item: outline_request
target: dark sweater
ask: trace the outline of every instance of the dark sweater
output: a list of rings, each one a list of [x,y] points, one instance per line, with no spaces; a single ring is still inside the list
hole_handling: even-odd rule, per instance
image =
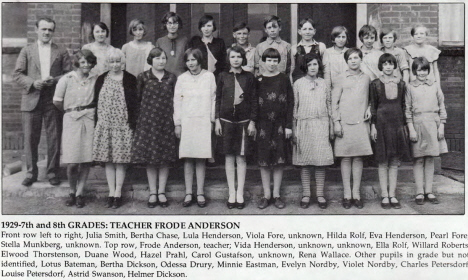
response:
[[[137,85],[137,81],[135,77],[131,74],[123,70],[123,84],[125,99],[127,107],[128,117],[128,121],[129,125],[132,130],[136,127],[137,114],[138,102],[136,97]],[[109,72],[105,72],[105,73],[99,76],[96,81],[95,86],[94,103],[98,106],[99,95],[101,90],[104,83],[105,78]],[[96,111],[95,122],[97,122],[98,118],[97,111],[99,110],[99,106]]]
[[[212,42],[207,44],[211,52],[217,61],[215,65],[216,69],[214,73],[213,73],[217,79],[219,74],[227,69],[226,62],[226,47],[223,39],[219,38],[213,38]],[[203,53],[204,57],[204,65],[202,65],[202,68],[207,69],[207,59],[208,55],[205,44],[200,36],[195,36],[188,42],[187,47],[190,48],[197,48]]]

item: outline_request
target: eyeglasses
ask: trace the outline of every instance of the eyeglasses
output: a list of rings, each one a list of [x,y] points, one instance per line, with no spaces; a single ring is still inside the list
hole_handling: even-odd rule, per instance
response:
[[[180,24],[177,22],[167,22],[166,25],[171,26],[176,26]]]

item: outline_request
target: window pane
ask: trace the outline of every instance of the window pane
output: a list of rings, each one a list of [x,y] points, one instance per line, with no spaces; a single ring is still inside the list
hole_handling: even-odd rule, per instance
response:
[[[464,46],[464,4],[439,4],[439,39],[440,45],[451,46]]]

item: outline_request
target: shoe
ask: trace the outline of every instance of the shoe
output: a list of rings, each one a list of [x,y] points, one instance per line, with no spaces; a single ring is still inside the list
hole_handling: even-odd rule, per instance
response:
[[[37,179],[33,178],[25,178],[22,183],[23,186],[27,186],[28,187],[32,185],[33,183],[37,181]]]
[[[77,196],[76,197],[76,207],[79,208],[83,208],[85,205],[83,196],[79,195]]]
[[[350,209],[352,205],[352,203],[350,199],[344,198],[342,202],[343,207],[346,209]]]
[[[427,193],[423,196],[425,196],[425,200],[426,200],[433,204],[439,204],[439,202],[437,198],[433,193]],[[435,197],[430,198],[429,195],[433,195]]]
[[[390,199],[390,203],[391,207],[393,207],[395,209],[401,209],[401,206],[400,202],[395,198],[397,197],[391,197]],[[397,202],[392,202],[392,199],[396,201]]]
[[[275,198],[274,199],[274,206],[279,209],[281,209],[285,208],[285,204],[282,200],[281,197],[277,197]]]
[[[74,193],[70,193],[69,196],[69,197],[66,201],[65,205],[70,207],[76,204],[76,197]]]
[[[390,209],[391,207],[391,205],[389,201],[388,202],[389,198],[387,197],[382,197],[381,206],[384,209]],[[385,199],[387,199],[387,202],[384,202]]]
[[[183,202],[183,207],[187,207],[191,206],[191,205],[193,201],[193,199],[192,194],[186,194],[185,199]],[[186,200],[186,199],[189,195],[190,199],[191,200]]]
[[[326,209],[328,205],[328,204],[324,197],[322,196],[321,196],[317,197],[317,202],[319,207],[319,208],[324,209]],[[320,202],[320,200],[318,200],[319,197],[320,199],[320,197],[324,199],[325,200],[324,202]]]
[[[149,200],[147,203],[148,208],[154,208],[156,207],[158,203],[157,198],[156,200],[151,202]],[[157,194],[150,194],[149,198],[151,198],[151,196],[157,196]]]
[[[266,197],[262,197],[259,201],[258,204],[258,208],[260,209],[264,209],[269,206],[270,202],[270,199],[264,198]]]
[[[415,200],[416,204],[421,205],[425,204],[424,203],[424,198],[425,198],[424,194],[420,193],[421,194],[417,194]]]
[[[355,199],[354,202],[354,206],[355,204],[356,208],[361,209],[363,208],[363,203],[361,199]]]
[[[122,203],[122,198],[120,197],[114,197],[113,203],[112,206],[113,209],[116,209],[120,207]]]
[[[241,202],[243,203],[236,203],[237,205],[236,204],[237,209],[241,209],[245,208],[245,204],[246,206],[245,202]]]
[[[300,207],[304,209],[307,209],[309,207],[310,203],[310,196],[303,196],[300,202]],[[305,198],[308,198],[307,201],[304,201]]]
[[[60,185],[60,180],[56,177],[52,177],[54,178],[50,178],[49,181],[50,184],[56,186],[56,185]]]
[[[111,208],[113,204],[114,198],[115,197],[107,197],[106,203],[106,207],[109,208]]]
[[[159,193],[158,195],[159,205],[163,208],[169,207],[168,206],[168,201],[165,195],[165,193]],[[165,199],[164,203],[163,200],[162,202],[159,196],[162,195],[163,195]]]
[[[227,207],[228,209],[232,209],[237,207],[237,203],[236,202],[232,203],[228,201],[227,203]]]
[[[205,194],[197,194],[197,204],[200,208],[204,208],[206,205],[206,199],[204,195]],[[198,197],[202,197],[205,199],[202,201],[198,200]]]

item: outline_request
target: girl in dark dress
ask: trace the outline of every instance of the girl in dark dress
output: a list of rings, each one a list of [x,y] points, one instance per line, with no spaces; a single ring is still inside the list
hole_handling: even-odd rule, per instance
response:
[[[275,49],[269,48],[262,54],[262,60],[265,64],[266,71],[263,76],[259,76],[257,89],[258,97],[258,116],[257,131],[258,161],[260,168],[264,192],[264,196],[260,201],[258,207],[262,210],[269,205],[271,197],[270,183],[271,171],[273,167],[273,173],[274,185],[273,192],[274,204],[277,208],[281,209],[286,206],[280,197],[280,188],[282,180],[283,171],[283,167],[286,162],[287,154],[287,140],[292,136],[292,125],[294,101],[293,93],[289,78],[284,74],[279,72],[277,68],[281,58],[279,52]]]
[[[397,73],[397,60],[392,54],[386,53],[379,58],[378,69],[384,73],[378,78],[371,82],[370,87],[371,111],[372,115],[371,120],[371,138],[376,142],[375,149],[375,157],[379,164],[378,171],[382,194],[381,206],[385,209],[392,207],[398,209],[402,207],[395,196],[398,168],[401,159],[407,161],[411,160],[410,156],[409,141],[408,135],[406,131],[404,110],[405,106],[405,84]]]
[[[231,67],[230,71],[221,73],[218,78],[216,94],[215,125],[215,131],[217,136],[222,136],[223,140],[223,153],[225,157],[226,174],[229,188],[229,198],[226,206],[230,209],[235,207],[239,209],[243,209],[245,205],[243,196],[244,192],[244,186],[247,166],[246,159],[250,145],[249,136],[254,136],[256,132],[255,125],[257,114],[256,80],[253,74],[243,70],[242,66],[248,62],[243,48],[239,46],[234,46],[228,50],[228,55],[227,59]],[[235,184],[236,162],[237,164],[237,177],[238,187],[236,193]]]
[[[165,194],[165,189],[169,172],[169,165],[176,161],[176,140],[174,132],[173,113],[173,103],[175,83],[177,79],[175,75],[165,70],[167,59],[166,53],[161,48],[153,48],[150,52],[147,59],[148,64],[152,65],[152,68],[140,74],[137,79],[137,99],[140,106],[139,113],[132,150],[132,161],[136,163],[142,163],[147,164],[147,174],[149,183],[150,195],[148,202],[148,207],[154,208],[158,201],[162,207],[167,207],[168,203]],[[159,192],[157,191],[156,184],[158,175],[157,170],[159,168]]]

